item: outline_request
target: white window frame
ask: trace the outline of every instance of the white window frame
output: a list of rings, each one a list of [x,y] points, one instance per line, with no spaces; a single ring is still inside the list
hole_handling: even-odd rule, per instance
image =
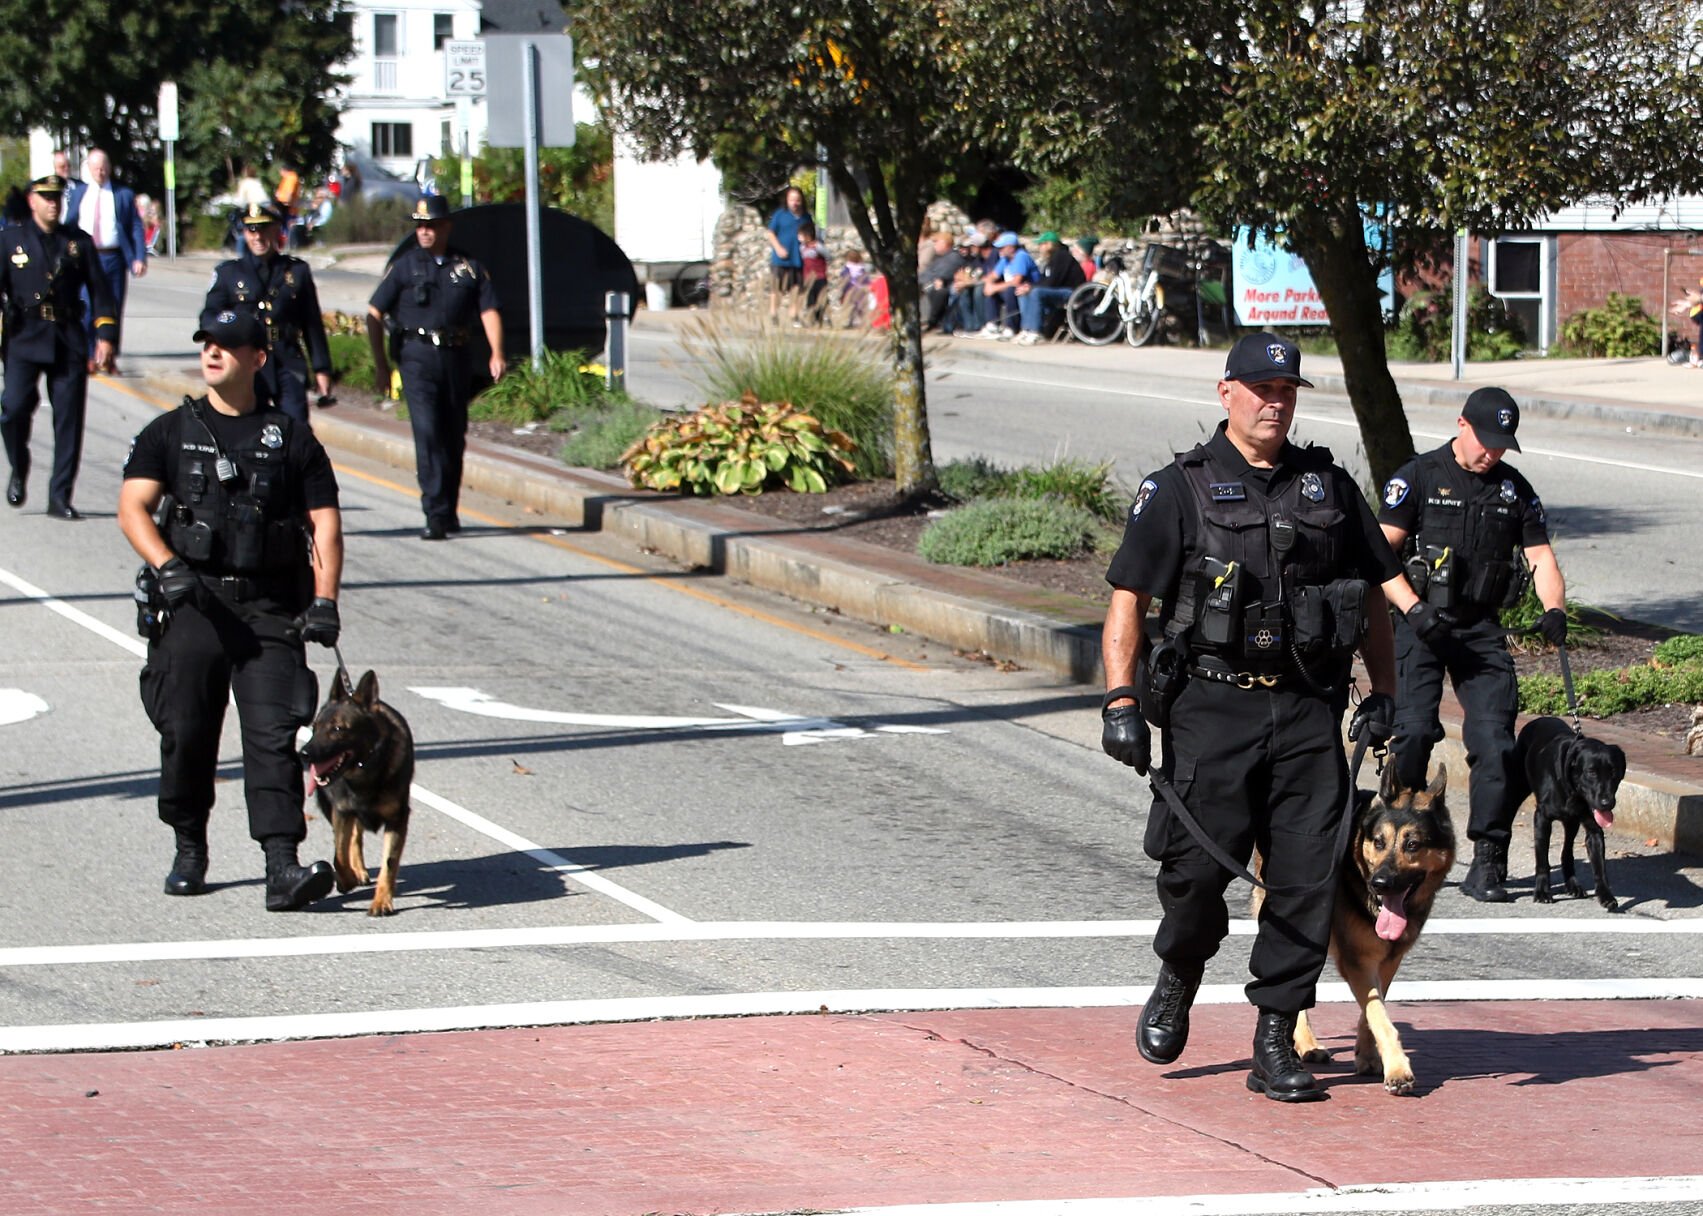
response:
[[[1529,336],[1536,341],[1538,355],[1546,355],[1555,339],[1555,322],[1556,242],[1552,235],[1522,233],[1486,238],[1486,285],[1491,294],[1502,300],[1537,300],[1538,332]],[[1498,249],[1504,243],[1538,246],[1539,285],[1536,291],[1498,291]]]

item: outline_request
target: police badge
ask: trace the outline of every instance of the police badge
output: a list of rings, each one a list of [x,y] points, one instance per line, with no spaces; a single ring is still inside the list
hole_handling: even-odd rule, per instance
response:
[[[267,423],[260,434],[260,442],[266,448],[275,450],[281,447],[284,442],[280,427],[275,423]]]
[[[1499,495],[1500,500],[1505,503],[1513,503],[1517,497],[1517,491],[1512,481],[1504,479],[1500,484]]]
[[[1316,472],[1308,471],[1301,478],[1300,489],[1302,496],[1311,502],[1318,503],[1323,501],[1325,492],[1322,480]]]

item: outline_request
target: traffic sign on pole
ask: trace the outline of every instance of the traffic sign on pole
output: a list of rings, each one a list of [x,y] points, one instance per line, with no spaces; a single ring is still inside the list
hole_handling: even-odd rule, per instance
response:
[[[480,97],[485,95],[487,76],[485,43],[478,40],[449,40],[444,43],[445,85],[446,95],[450,97]]]

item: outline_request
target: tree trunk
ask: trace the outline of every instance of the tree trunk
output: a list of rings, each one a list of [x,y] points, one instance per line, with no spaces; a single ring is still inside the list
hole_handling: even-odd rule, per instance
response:
[[[1316,213],[1290,227],[1291,242],[1308,266],[1330,318],[1351,404],[1360,429],[1361,439],[1375,481],[1380,487],[1414,452],[1413,440],[1398,390],[1388,367],[1382,305],[1377,285],[1378,269],[1373,263],[1365,241],[1364,221],[1357,207],[1345,211]]]

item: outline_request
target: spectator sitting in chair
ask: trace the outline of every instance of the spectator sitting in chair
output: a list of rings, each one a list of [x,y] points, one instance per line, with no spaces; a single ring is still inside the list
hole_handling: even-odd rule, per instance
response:
[[[932,241],[934,256],[919,273],[919,285],[922,295],[922,315],[924,331],[939,329],[950,333],[951,310],[950,306],[958,272],[968,265],[965,255],[955,247],[950,231],[942,230],[934,234]]]
[[[1098,273],[1099,267],[1095,255],[1095,251],[1100,243],[1100,238],[1095,235],[1086,235],[1075,242],[1078,260],[1084,273],[1085,281],[1091,281]]]
[[[1028,345],[1053,332],[1073,291],[1086,281],[1082,266],[1062,243],[1056,232],[1048,231],[1040,235],[1038,245],[1037,274],[1031,285],[1021,285],[1016,289],[1023,318],[1023,332],[1018,341]]]
[[[1033,259],[1021,246],[1020,239],[1015,232],[1007,231],[1001,233],[993,242],[999,257],[992,270],[983,278],[982,289],[993,316],[982,329],[981,337],[992,340],[1007,340],[1014,333],[1020,313],[1020,298],[1035,281],[1038,269]],[[1038,323],[1032,337],[1026,327],[1018,340],[1025,345],[1039,341]]]
[[[981,289],[981,283],[997,262],[997,257],[989,246],[987,237],[975,227],[965,233],[963,248],[966,264],[954,277],[952,301],[949,311],[947,331],[964,336],[979,337],[987,317],[987,299]]]

